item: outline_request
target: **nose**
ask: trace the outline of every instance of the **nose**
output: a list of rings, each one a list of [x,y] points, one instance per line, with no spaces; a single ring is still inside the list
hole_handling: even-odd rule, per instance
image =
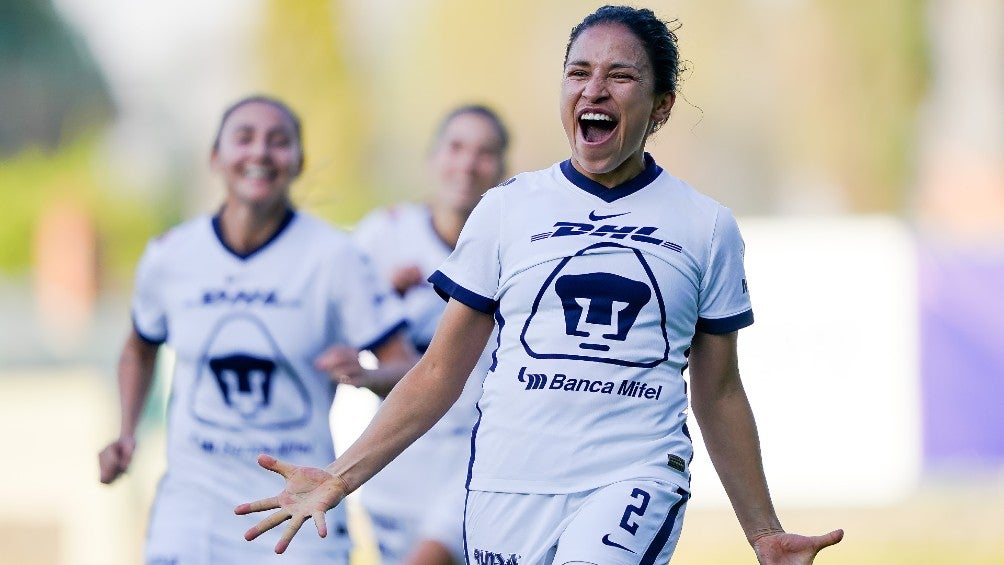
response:
[[[252,143],[250,145],[248,149],[251,156],[260,159],[265,157],[268,153],[268,145],[267,140],[261,139],[260,140],[256,140]]]
[[[461,150],[456,157],[456,162],[459,170],[461,170],[468,174],[472,173],[476,170],[477,156],[476,151],[466,150]]]
[[[608,94],[605,78],[597,73],[590,77],[584,86],[582,93],[582,96],[593,101],[605,98]]]

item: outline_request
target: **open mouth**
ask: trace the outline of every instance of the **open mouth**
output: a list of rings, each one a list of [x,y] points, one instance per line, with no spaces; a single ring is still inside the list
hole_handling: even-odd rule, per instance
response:
[[[588,112],[581,115],[578,120],[583,139],[588,143],[601,143],[610,138],[617,126],[617,121],[611,116],[607,114],[595,112]]]

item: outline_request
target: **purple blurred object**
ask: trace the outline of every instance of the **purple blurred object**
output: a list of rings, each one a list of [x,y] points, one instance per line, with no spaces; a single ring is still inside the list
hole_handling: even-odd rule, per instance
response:
[[[1004,253],[949,250],[939,247],[922,245],[919,256],[922,402],[924,468],[930,471],[989,471],[1004,468]]]

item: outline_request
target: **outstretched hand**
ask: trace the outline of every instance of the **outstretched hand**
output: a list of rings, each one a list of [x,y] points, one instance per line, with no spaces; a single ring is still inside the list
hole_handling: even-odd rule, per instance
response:
[[[842,541],[844,531],[839,529],[820,536],[805,536],[784,532],[768,535],[758,539],[752,544],[760,565],[810,565],[820,550]]]
[[[244,515],[256,512],[279,509],[245,532],[244,538],[250,542],[265,532],[289,520],[287,527],[275,547],[275,552],[281,554],[287,549],[291,540],[306,520],[312,517],[320,537],[326,537],[327,533],[325,518],[325,512],[336,505],[348,494],[344,481],[323,469],[300,466],[281,461],[271,456],[262,454],[258,458],[259,465],[283,476],[286,480],[286,485],[283,491],[276,496],[237,506],[234,511],[238,515]]]

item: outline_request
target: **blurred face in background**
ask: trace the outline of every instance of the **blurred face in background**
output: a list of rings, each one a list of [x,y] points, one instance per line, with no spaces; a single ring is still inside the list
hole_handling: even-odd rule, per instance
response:
[[[505,171],[503,141],[494,123],[484,116],[471,112],[454,116],[443,128],[429,157],[429,166],[437,186],[434,198],[437,204],[464,215],[469,215],[485,191],[501,182]]]
[[[258,207],[268,207],[288,200],[289,186],[299,174],[304,160],[298,131],[290,115],[280,107],[266,102],[254,101],[242,105],[233,110],[223,123],[212,156],[212,167],[223,177],[227,190],[227,201]]]

